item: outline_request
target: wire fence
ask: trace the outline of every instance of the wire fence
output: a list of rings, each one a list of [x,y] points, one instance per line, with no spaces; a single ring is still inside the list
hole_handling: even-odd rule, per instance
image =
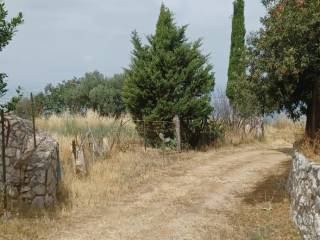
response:
[[[60,126],[55,129],[50,129],[46,128],[42,129],[59,134],[68,135],[72,135],[74,139],[81,143],[81,140],[77,140],[77,136],[83,138],[89,134],[93,143],[89,143],[96,149],[107,149],[108,147],[97,146],[106,144],[102,142],[108,142],[113,146],[123,142],[126,145],[141,145],[146,149],[149,147],[154,147],[179,151],[196,146],[210,145],[214,142],[221,131],[219,124],[222,125],[220,120],[230,123],[232,114],[232,110],[226,96],[221,91],[212,97],[212,104],[216,110],[211,117],[213,119],[219,119],[219,121],[211,121],[210,125],[205,118],[200,125],[192,123],[199,120],[187,119],[180,119],[178,115],[175,118],[167,120],[157,120],[149,121],[142,119],[128,119],[127,114],[111,123],[99,123],[98,126],[91,126],[88,122],[85,127],[76,125],[72,114],[67,114],[66,120],[63,126]],[[39,105],[35,98],[31,92],[27,105],[20,107],[19,117],[31,119],[34,131],[39,126],[36,126],[36,117],[45,118],[49,121],[50,117],[55,111],[55,109],[38,109]],[[84,116],[81,120],[86,121],[85,117],[87,113],[87,108],[77,114]],[[3,103],[9,101],[11,98],[0,98]],[[36,147],[36,138],[34,132],[34,142]],[[192,125],[199,125],[196,127],[189,127]]]
[[[76,175],[87,175],[90,168],[90,164],[101,159],[107,159],[115,149],[119,151],[126,151],[131,148],[137,148],[146,152],[154,148],[159,149],[164,159],[170,154],[175,153],[179,153],[183,150],[188,150],[197,146],[208,146],[213,145],[222,131],[216,121],[212,121],[209,123],[208,119],[200,121],[200,125],[194,123],[200,120],[188,119],[181,119],[177,114],[172,120],[160,120],[150,121],[142,119],[131,119],[127,114],[119,118],[104,118],[94,119],[91,123],[88,111],[83,114],[74,115],[69,113],[65,113],[58,116],[61,122],[55,125],[51,123],[50,115],[37,116],[35,100],[32,93],[30,95],[30,109],[26,108],[27,116],[31,122],[33,133],[34,148],[37,147],[36,137],[37,129],[61,136],[68,136],[69,145],[72,150],[69,155],[72,155],[72,164]],[[3,198],[4,209],[7,209],[6,154],[6,135],[9,130],[5,125],[5,114],[3,108],[1,111],[1,137],[1,150]],[[230,120],[232,112],[225,96],[215,97],[215,102],[220,109],[216,116],[213,115],[211,120],[220,119],[225,119]],[[40,126],[36,118],[41,118],[44,126]]]

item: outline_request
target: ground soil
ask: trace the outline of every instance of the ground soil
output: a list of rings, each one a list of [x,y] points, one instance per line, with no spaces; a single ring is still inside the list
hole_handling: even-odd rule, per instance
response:
[[[193,153],[191,160],[177,163],[165,170],[152,181],[136,189],[118,201],[76,212],[55,229],[51,229],[45,239],[64,240],[75,240],[130,239],[167,240],[228,239],[267,239],[267,234],[273,237],[269,239],[298,239],[295,230],[291,227],[288,204],[287,200],[283,197],[268,198],[267,193],[276,191],[268,181],[277,179],[275,175],[281,175],[285,180],[291,157],[290,153],[291,145],[277,142],[273,144],[263,144],[247,147],[228,148],[224,150]],[[268,215],[273,214],[279,218],[286,218],[289,226],[272,233],[272,229],[266,234],[255,233],[253,229],[258,229],[253,221],[258,221],[265,226],[270,224],[254,217],[262,212]],[[281,215],[277,212],[273,213],[277,208],[282,209]],[[280,200],[285,205],[277,206]],[[189,153],[183,153],[187,158]],[[263,200],[264,192],[266,196]]]

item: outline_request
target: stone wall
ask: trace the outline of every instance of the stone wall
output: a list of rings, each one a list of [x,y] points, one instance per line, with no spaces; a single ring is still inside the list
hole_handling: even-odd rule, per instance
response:
[[[6,177],[8,198],[10,205],[23,204],[30,205],[34,207],[48,207],[53,205],[56,201],[56,197],[57,187],[60,179],[59,146],[57,142],[49,136],[37,131],[36,138],[37,145],[34,149],[33,131],[31,122],[17,117],[11,114],[5,114],[5,129],[6,153],[5,157],[6,163]],[[2,154],[0,150],[0,178],[1,194],[3,191],[2,176]]]
[[[294,221],[300,232],[302,239],[313,240],[320,239],[320,165],[312,162],[302,155],[297,152],[295,152],[293,159],[288,185],[291,198],[291,204],[292,216]]]

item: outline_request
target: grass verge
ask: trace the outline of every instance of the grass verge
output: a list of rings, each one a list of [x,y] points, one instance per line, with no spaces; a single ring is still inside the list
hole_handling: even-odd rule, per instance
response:
[[[290,211],[290,202],[286,187],[289,171],[290,160],[277,169],[273,174],[257,184],[252,191],[242,196],[243,200],[237,213],[230,215],[229,222],[235,227],[235,231],[240,234],[233,239],[265,240],[299,240],[300,238],[297,230],[291,220]]]

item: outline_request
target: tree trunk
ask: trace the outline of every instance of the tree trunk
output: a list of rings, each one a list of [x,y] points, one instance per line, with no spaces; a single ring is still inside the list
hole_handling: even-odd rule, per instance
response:
[[[307,117],[306,130],[307,136],[313,139],[316,137],[317,133],[319,133],[320,129],[320,78],[318,78],[314,83],[314,85],[312,91],[312,102],[308,108]]]

